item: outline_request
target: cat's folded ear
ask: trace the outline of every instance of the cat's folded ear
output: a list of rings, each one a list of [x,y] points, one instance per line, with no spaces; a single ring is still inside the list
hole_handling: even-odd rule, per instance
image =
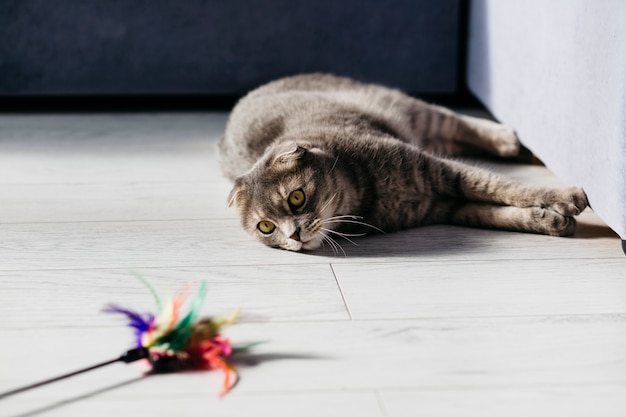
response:
[[[314,147],[310,143],[302,141],[294,142],[296,141],[289,141],[278,144],[274,150],[274,157],[272,161],[273,164],[279,163],[280,164],[290,164],[295,162],[302,158],[306,153]]]
[[[239,209],[242,204],[242,200],[245,194],[244,186],[243,182],[241,178],[237,178],[233,187],[228,197],[228,207],[235,207]]]

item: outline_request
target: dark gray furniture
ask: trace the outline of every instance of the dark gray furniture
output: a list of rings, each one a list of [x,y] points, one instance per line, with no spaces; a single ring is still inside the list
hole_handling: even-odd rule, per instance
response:
[[[415,93],[454,93],[457,89],[458,57],[461,0],[357,0],[335,1],[275,0],[265,1],[243,0],[224,1],[214,0],[3,0],[0,4],[0,96],[50,95],[241,94],[262,83],[278,77],[302,72],[325,71],[392,85]]]

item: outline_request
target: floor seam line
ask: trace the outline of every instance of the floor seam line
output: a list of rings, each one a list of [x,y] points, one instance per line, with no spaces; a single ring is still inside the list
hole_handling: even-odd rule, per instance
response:
[[[338,288],[343,301],[345,307],[349,317],[350,321],[353,321],[354,319],[350,308],[345,295],[342,287],[340,283],[334,268],[333,263],[329,264],[332,273]]]

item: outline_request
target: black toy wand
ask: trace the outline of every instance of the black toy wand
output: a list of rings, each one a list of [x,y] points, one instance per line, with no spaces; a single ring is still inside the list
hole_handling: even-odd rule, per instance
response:
[[[148,348],[142,347],[138,347],[124,352],[120,357],[91,366],[72,372],[52,378],[32,384],[8,391],[0,394],[0,400],[13,395],[61,380],[83,373],[118,362],[130,363],[141,359],[148,358],[149,354]]]

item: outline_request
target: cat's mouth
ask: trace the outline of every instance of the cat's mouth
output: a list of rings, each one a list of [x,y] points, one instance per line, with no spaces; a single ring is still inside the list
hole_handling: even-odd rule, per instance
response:
[[[320,245],[320,243],[315,241],[315,239],[309,239],[311,240],[301,242],[301,249],[306,250],[312,250],[317,249]]]
[[[309,251],[318,249],[321,245],[322,238],[315,236],[310,239],[297,241],[292,239],[288,240],[282,248],[292,251],[303,251],[301,250]]]

